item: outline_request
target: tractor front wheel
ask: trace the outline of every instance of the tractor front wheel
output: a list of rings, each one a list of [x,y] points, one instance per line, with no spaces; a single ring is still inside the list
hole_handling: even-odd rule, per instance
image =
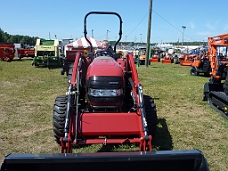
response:
[[[55,141],[59,144],[60,144],[60,137],[64,137],[64,129],[66,116],[67,102],[67,96],[65,95],[61,95],[63,96],[58,96],[55,101],[53,111],[53,128]]]
[[[152,137],[154,137],[156,133],[157,129],[157,117],[156,106],[154,102],[153,98],[149,97],[151,96],[144,95],[144,103],[145,107],[146,119],[148,127],[148,131],[151,136],[152,134]]]
[[[199,74],[196,69],[195,67],[192,67],[191,71],[190,69],[190,74],[193,76],[198,76]]]

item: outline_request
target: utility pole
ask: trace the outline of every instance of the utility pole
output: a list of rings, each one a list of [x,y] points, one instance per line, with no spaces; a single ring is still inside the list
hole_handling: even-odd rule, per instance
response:
[[[141,47],[142,45],[142,34],[140,34],[141,38]]]
[[[152,6],[153,0],[150,0],[149,10],[148,23],[148,28],[147,37],[147,41],[146,54],[145,65],[147,68],[149,64],[149,60],[150,50],[151,50],[150,47],[150,41],[151,29],[151,25],[152,11]]]
[[[92,38],[94,38],[93,32],[95,31],[92,29]]]
[[[110,31],[111,30],[107,30],[106,38],[108,41],[108,34]]]
[[[183,48],[184,40],[184,31],[186,28],[186,26],[182,26],[183,31],[182,34],[182,46]]]

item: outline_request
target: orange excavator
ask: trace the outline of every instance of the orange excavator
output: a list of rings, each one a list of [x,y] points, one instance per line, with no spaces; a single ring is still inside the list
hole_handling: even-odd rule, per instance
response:
[[[221,114],[227,119],[228,119],[228,73],[227,75],[228,69],[228,57],[227,59],[228,51],[228,34],[220,34],[220,35],[213,37],[208,37],[208,47],[207,58],[209,59],[210,65],[210,77],[209,82],[206,82],[204,86],[204,95],[203,100],[208,101],[209,105]]]

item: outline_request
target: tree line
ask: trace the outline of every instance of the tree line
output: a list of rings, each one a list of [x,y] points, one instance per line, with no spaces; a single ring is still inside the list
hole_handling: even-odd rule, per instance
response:
[[[40,37],[35,37],[20,35],[11,35],[6,32],[4,32],[0,27],[0,42],[11,43],[18,43],[26,45],[35,46],[36,40]],[[138,45],[141,46],[145,45],[145,43],[139,42],[121,42],[122,45],[127,45],[134,46]],[[207,43],[203,42],[183,42],[184,45],[204,45]],[[170,42],[170,44],[173,44],[175,46],[181,45],[181,43],[177,42]],[[110,44],[113,45],[114,45],[116,41],[110,41]],[[156,45],[154,44],[156,43],[151,43],[152,46]]]
[[[36,38],[37,39],[40,37],[35,37],[20,35],[11,35],[6,32],[4,32],[0,27],[0,42],[9,43],[18,43],[27,45],[34,46],[36,42]]]

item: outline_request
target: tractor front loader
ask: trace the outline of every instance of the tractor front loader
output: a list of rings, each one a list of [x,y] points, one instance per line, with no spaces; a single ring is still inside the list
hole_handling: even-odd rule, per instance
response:
[[[85,38],[87,37],[86,22],[87,17],[91,14],[105,14],[116,15],[120,21],[120,25],[119,38],[114,46],[114,53],[110,56],[103,56],[92,52],[92,46],[91,42],[87,39],[91,49],[86,55],[80,52],[76,54],[74,65],[70,69],[72,74],[68,86],[68,90],[66,94],[57,97],[54,104],[53,117],[53,124],[55,141],[60,145],[60,153],[56,154],[43,155],[25,154],[11,154],[6,157],[0,171],[22,170],[49,171],[101,170],[120,171],[128,171],[138,169],[143,170],[164,171],[168,170],[183,171],[209,171],[207,162],[202,152],[198,150],[174,151],[152,151],[152,141],[156,131],[157,116],[156,111],[156,106],[152,97],[143,94],[142,84],[139,82],[136,68],[132,54],[127,54],[125,58],[120,58],[120,54],[116,52],[116,45],[120,41],[122,34],[122,20],[119,14],[114,12],[95,12],[87,13],[84,20],[84,30]],[[91,144],[101,144],[104,146],[108,144],[118,145],[125,144],[136,144],[140,149],[136,152],[105,152],[83,153],[72,153],[73,146],[87,145]]]
[[[61,152],[71,152],[72,146],[83,144],[139,144],[139,151],[152,151],[152,138],[156,131],[157,116],[156,113],[156,107],[152,98],[143,94],[142,86],[138,79],[138,77],[132,54],[127,54],[125,58],[120,58],[120,54],[116,52],[116,46],[120,40],[122,35],[122,20],[118,13],[104,13],[107,14],[114,14],[120,19],[120,25],[119,38],[114,47],[114,53],[110,56],[103,56],[101,51],[97,54],[93,52],[92,43],[87,39],[91,48],[87,54],[78,52],[76,55],[73,67],[69,69],[70,80],[67,95],[58,96],[55,101],[54,108],[53,117],[54,135],[57,143],[59,143],[61,147]],[[84,24],[86,27],[86,18],[90,13],[86,15]],[[85,28],[84,32],[86,37],[87,30]]]

